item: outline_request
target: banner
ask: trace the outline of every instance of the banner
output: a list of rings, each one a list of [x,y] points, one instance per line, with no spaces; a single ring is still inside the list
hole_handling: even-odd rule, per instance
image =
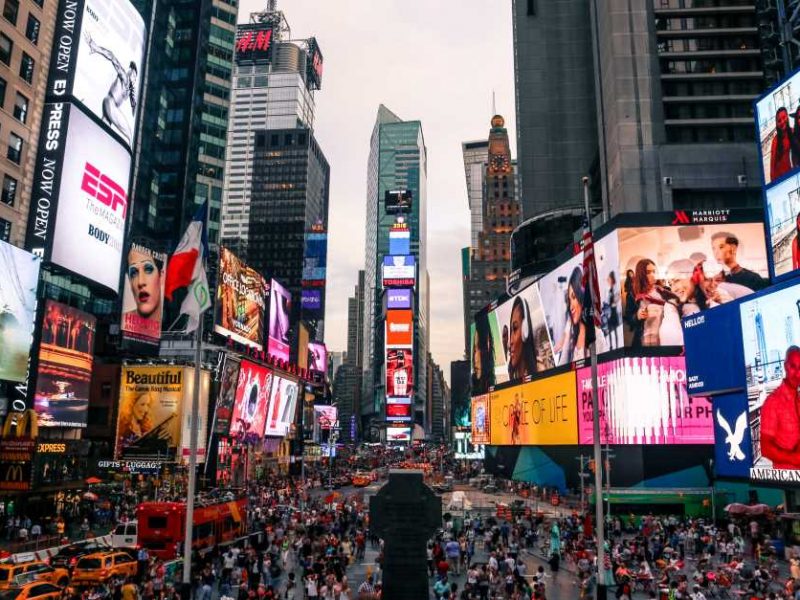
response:
[[[489,394],[473,397],[471,403],[472,442],[476,444],[490,444],[490,423]]]
[[[385,331],[385,344],[387,348],[413,348],[413,343],[414,339],[413,332],[413,312],[410,310],[390,310],[386,312]]]
[[[273,372],[269,369],[248,361],[242,361],[239,369],[239,373],[235,396],[235,400],[230,429],[231,436],[253,444],[263,437],[269,403],[269,396],[273,381]]]
[[[227,336],[239,343],[262,350],[266,324],[266,300],[269,293],[269,284],[258,272],[247,265],[225,247],[221,247],[214,326],[214,331],[223,336]]]
[[[298,385],[295,381],[276,376],[273,378],[268,415],[265,426],[264,435],[281,437],[287,435],[295,421],[297,403]]]
[[[414,390],[413,357],[411,350],[401,349],[386,349],[386,397],[406,397],[412,395]]]
[[[29,355],[31,351],[32,335],[37,301],[36,297],[41,259],[34,255],[0,240],[0,380],[22,382],[26,380]]]
[[[195,426],[198,430],[196,459],[198,464],[204,463],[206,458],[206,450],[208,425],[207,421],[208,415],[208,400],[210,392],[210,372],[201,370],[198,410]],[[185,371],[186,383],[184,387],[184,396],[185,410],[183,410],[183,425],[181,433],[181,447],[180,456],[182,461],[188,464],[190,455],[191,433],[193,425],[191,415],[191,409],[193,404],[194,384],[194,368]]]
[[[240,360],[231,354],[226,354],[220,382],[219,391],[215,412],[214,432],[218,435],[227,435],[231,427],[231,421],[236,394],[240,368]]]
[[[0,439],[0,491],[27,491],[31,490],[33,456],[36,442],[31,439]]]
[[[577,403],[574,372],[562,374],[490,393],[489,398],[491,418],[490,437],[492,445],[572,445],[578,443]]]
[[[117,423],[115,458],[145,458],[170,461],[175,459],[181,436],[181,416],[185,390],[184,381],[188,373],[191,377],[191,370],[183,367],[148,366],[122,368],[119,413]]]
[[[161,335],[165,277],[168,254],[155,252],[143,246],[132,243],[128,251],[123,286],[121,330],[123,338],[141,342],[158,347]]]
[[[324,373],[327,373],[327,361],[328,354],[325,344],[318,342],[309,342],[307,348],[308,359],[307,366],[308,369]]]
[[[270,285],[269,339],[268,344],[268,353],[276,358],[288,361],[290,352],[291,306],[292,302],[291,293],[273,278]]]

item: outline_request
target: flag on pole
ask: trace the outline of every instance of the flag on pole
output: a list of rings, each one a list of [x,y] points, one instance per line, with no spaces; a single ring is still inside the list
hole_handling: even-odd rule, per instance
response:
[[[599,284],[593,246],[593,238],[590,224],[587,216],[584,220],[583,245],[583,273],[582,284],[584,291],[582,319],[586,330],[586,345],[594,344],[596,338],[595,328],[601,326],[601,319]]]
[[[207,222],[207,201],[196,212],[177,248],[168,263],[165,286],[165,297],[172,301],[174,292],[180,289],[187,288],[187,294],[181,305],[180,314],[185,314],[188,318],[185,331],[188,333],[196,330],[200,321],[200,317],[211,305],[210,295],[205,268],[205,261],[208,256],[208,246],[206,228]]]

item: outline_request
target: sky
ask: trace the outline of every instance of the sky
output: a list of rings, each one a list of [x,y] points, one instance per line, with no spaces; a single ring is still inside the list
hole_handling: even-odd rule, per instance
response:
[[[383,104],[404,120],[421,120],[428,156],[428,268],[431,280],[431,353],[449,381],[450,362],[464,357],[460,250],[470,242],[469,219],[461,142],[488,138],[494,91],[496,111],[504,116],[511,142],[512,156],[516,157],[512,21],[510,0],[278,0],[278,9],[283,11],[295,40],[316,36],[324,58],[322,89],[316,93],[315,135],[331,167],[325,341],[332,351],[346,350],[347,300],[353,293],[359,269],[364,266],[366,183],[369,143],[379,104]],[[250,13],[266,8],[266,0],[240,0],[239,22],[247,22]]]

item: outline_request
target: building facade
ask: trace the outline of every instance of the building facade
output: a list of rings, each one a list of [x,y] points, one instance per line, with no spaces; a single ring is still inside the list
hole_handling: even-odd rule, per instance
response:
[[[470,210],[470,244],[472,248],[478,248],[478,235],[483,227],[483,191],[486,165],[488,161],[489,140],[462,142],[462,154],[464,166],[468,206]]]
[[[57,2],[37,0],[6,0],[2,10],[0,34],[0,178],[2,185],[0,196],[0,239],[20,247],[24,244],[33,183],[34,164],[36,159],[40,125],[55,25]]]

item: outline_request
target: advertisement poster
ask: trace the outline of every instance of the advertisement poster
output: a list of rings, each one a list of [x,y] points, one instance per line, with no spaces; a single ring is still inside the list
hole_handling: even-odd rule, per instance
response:
[[[386,348],[413,348],[413,312],[410,310],[390,310],[386,312],[385,331]]]
[[[706,398],[689,396],[687,392],[687,378],[684,357],[622,358],[598,365],[598,386],[601,444],[628,445],[710,444],[714,443],[711,404]],[[579,439],[579,444],[592,444],[594,439],[592,413],[591,368],[587,367],[577,370]]]
[[[400,309],[412,309],[412,289],[391,289],[386,292],[387,300],[387,309],[393,310]]]
[[[225,358],[220,381],[219,392],[215,412],[214,432],[218,435],[227,435],[230,430],[239,376],[240,365],[240,361],[232,355],[228,354]]]
[[[274,376],[272,371],[264,367],[248,361],[243,361],[240,365],[233,412],[231,419],[230,436],[254,443],[263,437],[269,403],[270,392],[273,382]]]
[[[394,287],[414,287],[416,283],[416,258],[412,255],[393,255],[384,257],[382,269],[383,287],[387,288]]]
[[[489,401],[491,418],[490,435],[491,445],[568,445],[577,444],[578,436],[575,373],[569,372],[563,374],[512,387],[501,391],[491,392]]]
[[[308,342],[308,369],[318,371],[323,373],[327,373],[327,349],[325,344],[317,342]]]
[[[489,395],[482,395],[471,398],[471,405],[472,441],[477,444],[490,444],[490,422],[489,399]]]
[[[313,288],[309,289],[303,289],[301,292],[301,310],[305,313],[317,314],[321,312],[323,307],[324,289],[322,288]]]
[[[303,273],[302,278],[304,282],[320,282],[324,284],[326,277],[327,255],[327,233],[321,232],[310,232],[305,234],[305,247]]]
[[[262,351],[266,317],[266,302],[269,291],[269,285],[261,275],[243,262],[227,248],[221,247],[220,252],[219,275],[215,311],[214,332],[242,344]]]
[[[715,449],[715,471],[717,476],[749,478],[752,461],[752,441],[748,413],[748,401],[746,393],[741,392],[733,394],[721,395],[713,398]]]
[[[264,436],[276,436],[281,437],[287,435],[295,421],[298,392],[298,385],[295,381],[276,376],[273,379],[267,418],[264,432]]]
[[[0,380],[19,382],[25,381],[31,346],[37,300],[36,295],[41,259],[34,255],[0,240]]]
[[[408,255],[411,251],[411,232],[407,227],[403,229],[398,229],[392,228],[389,232],[389,255]]]
[[[208,424],[208,400],[210,392],[210,372],[201,370],[200,381],[199,407],[196,422],[197,434],[196,459],[198,464],[204,463],[206,458],[206,451]],[[188,463],[190,455],[192,424],[191,412],[194,390],[194,369],[186,369],[185,374],[184,399],[186,410],[182,411],[183,424],[181,434],[181,446],[180,455],[182,462]]]
[[[635,348],[649,346],[683,346],[683,337],[680,319],[748,295],[768,285],[768,270],[763,225],[759,223],[725,224],[624,228],[618,230],[619,240],[620,270],[626,274],[622,282],[626,322],[636,324],[636,328],[626,325],[626,345]],[[632,293],[634,300],[627,300]]]
[[[410,401],[400,402],[393,398],[387,398],[385,410],[386,418],[387,421],[412,421],[412,406]]]
[[[411,396],[414,390],[413,367],[413,361],[412,350],[404,349],[387,348],[386,353],[386,396],[393,397],[404,397]]]
[[[411,190],[387,190],[384,195],[385,211],[388,214],[409,212],[411,210],[413,194]]]
[[[34,401],[39,427],[63,427],[84,428],[87,423],[96,323],[95,316],[51,300],[47,300],[43,319]]]
[[[757,101],[755,113],[761,154],[764,183],[769,184],[792,172],[796,171],[800,165],[798,158],[792,147],[793,130],[797,127],[797,112],[800,107],[800,73],[795,73]]]
[[[143,20],[136,8],[126,0],[85,0],[81,28],[81,38],[77,46],[77,60],[72,95],[131,146],[135,130],[135,121],[140,95],[146,32]]]
[[[386,438],[388,443],[407,442],[411,442],[411,429],[407,427],[386,427]]]
[[[117,292],[119,287],[119,276],[124,244],[125,225],[128,212],[128,195],[131,159],[126,149],[101,129],[95,122],[73,107],[70,111],[59,193],[57,201],[55,229],[52,239],[52,262]]]
[[[338,409],[336,406],[328,405],[314,405],[314,417],[319,429],[322,430],[329,430],[334,427],[338,419],[337,413]]]
[[[116,458],[144,457],[163,460],[174,460],[180,442],[181,430],[181,416],[185,395],[185,379],[192,371],[183,367],[143,366],[141,367],[123,367],[121,374],[120,402],[116,436]]]
[[[800,216],[800,175],[794,174],[766,190],[767,227],[769,234],[769,242],[772,261],[772,276],[778,278],[797,271],[800,267]]]
[[[270,288],[269,336],[268,345],[268,354],[288,362],[290,353],[291,303],[291,293],[278,282],[272,278]]]
[[[30,491],[32,482],[33,458],[35,450],[36,441],[32,439],[24,439],[13,438],[9,439],[0,439],[0,491]]]
[[[454,453],[455,460],[484,460],[485,456],[485,446],[481,444],[475,444],[472,439],[470,432],[455,432],[454,437],[455,444]]]
[[[125,267],[122,295],[122,309],[121,330],[124,338],[152,345],[157,347],[160,341],[162,324],[164,289],[166,276],[167,254],[155,252],[138,244],[131,244],[128,251]]]

